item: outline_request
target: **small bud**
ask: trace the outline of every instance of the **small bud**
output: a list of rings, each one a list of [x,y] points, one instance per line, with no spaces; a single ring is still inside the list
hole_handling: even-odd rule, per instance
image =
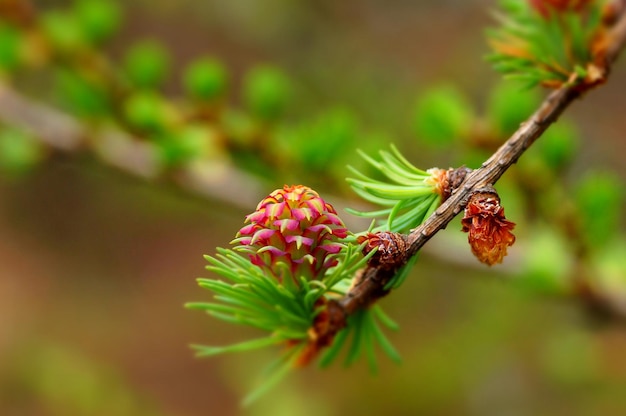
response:
[[[515,242],[515,237],[511,232],[515,225],[512,221],[505,220],[504,209],[500,204],[500,198],[493,187],[488,187],[480,190],[472,195],[465,209],[465,213],[462,222],[462,232],[469,232],[468,241],[475,256],[482,262],[490,266],[501,262],[507,254],[507,248]]]
[[[434,168],[428,170],[433,176],[429,181],[436,185],[437,192],[442,198],[442,202],[446,201],[451,196],[452,192],[458,188],[468,174],[471,173],[472,169],[463,166],[458,168],[452,168],[445,170]]]
[[[375,233],[369,233],[363,236],[359,236],[356,241],[360,244],[366,242],[363,252],[366,255],[377,248],[377,252],[370,258],[369,263],[372,266],[391,270],[396,268],[405,264],[406,258],[407,244],[406,237],[401,234],[387,231]]]

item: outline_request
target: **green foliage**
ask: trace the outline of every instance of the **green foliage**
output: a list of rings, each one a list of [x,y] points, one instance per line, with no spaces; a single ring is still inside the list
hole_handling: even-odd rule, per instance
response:
[[[595,249],[603,249],[612,241],[619,229],[624,199],[624,185],[614,174],[591,172],[582,178],[575,192],[575,196],[580,215],[580,224],[582,228],[584,237],[587,238],[589,246]]]
[[[233,250],[218,248],[216,257],[206,256],[210,264],[207,268],[223,277],[226,280],[197,279],[200,286],[214,293],[215,302],[192,302],[187,304],[186,308],[203,310],[214,317],[231,323],[251,326],[269,333],[263,337],[221,347],[194,345],[198,356],[210,356],[223,353],[240,352],[281,345],[288,347],[268,374],[261,385],[246,398],[245,403],[250,403],[276,384],[294,368],[310,342],[309,331],[324,302],[319,301],[335,298],[345,293],[358,270],[364,267],[373,252],[366,256],[361,255],[362,247],[348,243],[336,257],[339,263],[326,271],[320,280],[309,280],[303,276],[298,279],[298,284],[291,284],[289,278],[279,282],[274,274],[268,274],[267,270],[254,266],[247,257]],[[332,345],[321,358],[320,365],[328,366],[344,347],[347,339],[351,336],[352,340],[347,352],[346,365],[351,364],[359,358],[363,346],[370,366],[374,371],[377,366],[373,346],[377,345],[396,362],[400,360],[398,353],[385,336],[380,326],[382,324],[392,329],[398,328],[382,311],[379,306],[360,311],[351,317],[346,328],[336,335]]]
[[[445,148],[450,146],[466,134],[473,118],[472,110],[462,94],[455,88],[449,85],[442,85],[428,89],[417,101],[414,116],[414,131],[425,143],[440,148]]]
[[[271,66],[258,66],[251,69],[246,75],[244,81],[243,90],[244,100],[247,107],[252,114],[264,121],[274,121],[283,114],[288,104],[292,94],[291,80],[279,69]]]
[[[14,70],[19,66],[21,59],[21,53],[22,37],[19,31],[15,27],[0,21],[0,70],[5,70],[10,71]]]
[[[256,132],[257,126],[252,117],[246,112],[234,110],[225,111],[221,120],[224,131],[227,132],[229,140],[236,146],[244,148],[253,146]]]
[[[124,66],[125,72],[132,84],[138,88],[150,89],[159,87],[164,81],[168,75],[170,67],[170,58],[169,53],[158,41],[145,40],[132,45],[125,55],[124,60]]]
[[[159,132],[151,136],[151,140],[157,144],[157,149],[160,162],[166,167],[175,167],[183,165],[196,157],[201,145],[196,135],[182,136],[178,133],[166,132]]]
[[[626,241],[621,237],[614,237],[602,249],[595,252],[592,259],[592,265],[595,272],[594,283],[598,284],[608,294],[616,298],[620,298],[626,295],[626,263],[624,260],[626,257]]]
[[[157,93],[152,91],[138,91],[127,98],[123,107],[125,119],[132,127],[146,133],[163,132],[167,130],[167,127],[170,123],[173,116],[172,110],[167,101],[164,97]]]
[[[94,44],[98,44],[110,38],[120,27],[122,14],[120,7],[116,0],[77,0],[75,7],[74,12],[83,33],[88,40]]]
[[[357,138],[357,122],[354,114],[342,107],[336,107],[325,111],[317,117],[295,126],[290,126],[280,129],[276,135],[277,146],[283,148],[291,161],[305,169],[314,172],[324,173],[329,171],[340,157],[353,148]]]
[[[545,194],[551,189],[554,190],[555,185],[559,190],[560,175],[569,167],[577,152],[579,139],[577,130],[564,118],[550,127],[518,163],[518,186],[524,187],[527,192],[542,196],[542,200],[549,204],[549,194]]]
[[[277,283],[273,277],[265,275],[262,270],[251,265],[247,258],[231,250],[219,249],[216,257],[205,257],[211,264],[208,269],[228,279],[232,283],[210,279],[198,279],[198,283],[201,287],[213,291],[219,303],[191,303],[186,306],[193,309],[201,309],[213,316],[228,322],[248,325],[270,332],[268,342],[277,344],[291,340],[306,340],[306,332],[312,323],[315,299],[309,297],[306,301],[303,295],[296,299],[293,293]],[[229,347],[235,350],[255,348],[267,346],[267,342],[244,343],[241,347]],[[213,351],[218,352],[229,351],[229,349],[211,349],[201,348],[201,355],[206,355]],[[306,281],[302,287],[303,293],[312,289]]]
[[[317,312],[317,302],[322,297],[338,293],[337,285],[344,279],[352,279],[356,271],[365,265],[367,258],[362,255],[358,246],[348,245],[337,257],[339,264],[328,270],[321,280],[308,280],[303,277],[297,277],[298,285],[290,284],[289,279],[283,282],[278,281],[275,276],[269,275],[262,269],[251,264],[249,258],[233,250],[219,248],[216,257],[204,256],[210,264],[207,268],[228,280],[198,279],[198,285],[215,293],[216,303],[188,303],[187,308],[204,310],[211,315],[228,322],[248,325],[269,332],[267,341],[256,341],[228,347],[201,347],[202,355],[214,353],[245,350],[294,341],[305,341],[309,338],[307,333]]]
[[[212,58],[200,58],[189,65],[185,70],[183,77],[183,82],[186,92],[194,98],[205,101],[212,101],[222,96],[226,91],[228,84],[229,75],[225,67],[219,60]]]
[[[42,159],[43,151],[41,144],[32,137],[23,131],[0,126],[0,172],[16,175],[24,174],[32,169]]]
[[[558,295],[566,293],[570,285],[569,279],[573,270],[574,262],[571,251],[567,243],[560,235],[557,229],[536,225],[524,248],[524,256],[521,266],[520,275],[517,282],[521,287],[535,293]]]
[[[495,69],[530,86],[541,84],[549,86],[558,86],[571,81],[571,76],[580,81],[587,77],[588,66],[593,60],[592,44],[601,29],[601,1],[589,1],[579,10],[565,8],[544,13],[533,6],[533,2],[522,0],[502,0],[500,3],[502,11],[495,15],[501,26],[488,32],[494,53],[489,56],[489,60],[493,62]]]
[[[224,151],[219,142],[218,132],[210,127],[203,124],[195,124],[191,123],[184,126],[177,134],[178,139],[181,143],[181,147],[185,149],[188,156],[186,160],[201,159],[215,160],[225,157]]]
[[[515,82],[506,81],[500,83],[490,91],[487,112],[487,117],[498,135],[507,136],[511,134],[519,128],[521,122],[527,119],[535,110],[540,101],[540,97],[535,90],[521,88],[519,83]]]
[[[379,221],[374,231],[386,230],[396,232],[405,233],[419,225],[439,206],[441,199],[437,189],[436,171],[427,172],[417,168],[405,159],[393,145],[390,152],[380,151],[381,160],[378,161],[361,152],[360,155],[374,168],[387,179],[383,180],[374,179],[365,175],[350,166],[349,168],[356,178],[349,178],[348,181],[355,192],[364,199],[370,202],[383,207],[382,209],[368,212],[351,209],[348,211],[356,215],[369,218],[385,218]]]
[[[42,16],[41,25],[43,31],[46,37],[56,50],[66,54],[77,52],[85,47],[85,39],[82,30],[81,25],[76,16],[68,11],[51,10]]]
[[[365,353],[370,370],[374,373],[378,371],[375,347],[378,345],[388,357],[397,363],[401,363],[401,357],[382,331],[381,324],[392,330],[398,330],[397,324],[388,317],[378,305],[374,305],[372,308],[359,310],[349,318],[348,326],[339,333],[331,347],[326,350],[320,360],[320,367],[326,367],[335,361],[340,353],[345,347],[350,339],[344,363],[347,367],[355,362]]]
[[[104,85],[88,73],[64,68],[59,68],[55,74],[55,92],[63,104],[73,112],[80,116],[90,118],[106,116],[111,111],[112,105],[109,93]]]
[[[563,170],[574,158],[578,151],[580,139],[577,131],[574,126],[566,121],[559,121],[548,130],[536,144],[539,152],[546,165],[555,171]]]

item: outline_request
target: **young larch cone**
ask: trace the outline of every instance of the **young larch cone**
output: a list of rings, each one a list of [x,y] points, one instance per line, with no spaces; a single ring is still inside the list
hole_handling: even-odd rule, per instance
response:
[[[332,205],[326,202],[312,189],[302,185],[286,186],[281,189],[276,190],[258,204],[256,211],[246,216],[246,225],[238,233],[233,243],[239,244],[238,250],[248,253],[251,262],[282,282],[288,277],[299,287],[299,278],[304,277],[309,280],[321,278],[320,274],[337,263],[331,255],[338,253],[342,247],[340,240],[347,236],[348,231]]]
[[[500,204],[500,198],[493,187],[483,189],[472,195],[465,209],[464,217],[462,221],[462,231],[469,233],[468,238],[472,251],[479,261],[490,266],[501,262],[507,254],[507,248],[515,242],[515,237],[511,232],[516,224],[505,219],[504,209]]]

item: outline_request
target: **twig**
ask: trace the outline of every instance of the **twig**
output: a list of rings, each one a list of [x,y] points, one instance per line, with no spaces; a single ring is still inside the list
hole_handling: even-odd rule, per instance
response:
[[[80,123],[72,117],[52,108],[34,102],[24,97],[4,83],[0,83],[0,120],[6,123],[24,130],[53,148],[63,151],[73,151],[77,150],[84,138],[84,129]]]
[[[404,261],[399,263],[392,269],[384,265],[368,265],[359,281],[341,300],[337,301],[337,306],[344,311],[344,318],[360,308],[369,306],[387,293],[385,287],[399,269],[414,255],[439,231],[445,228],[456,215],[464,209],[470,196],[479,189],[489,185],[494,185],[497,181],[565,110],[568,106],[586,91],[578,85],[565,85],[550,94],[531,117],[479,168],[468,174],[463,182],[455,189],[447,200],[422,224],[410,232],[406,237],[407,247],[404,253]],[[608,37],[604,58],[604,77],[608,76],[611,64],[615,61],[626,42],[626,9],[622,8],[618,19]],[[333,326],[338,330],[345,326],[344,322],[339,321]],[[623,311],[620,307],[616,312]],[[334,314],[341,318],[341,314]]]

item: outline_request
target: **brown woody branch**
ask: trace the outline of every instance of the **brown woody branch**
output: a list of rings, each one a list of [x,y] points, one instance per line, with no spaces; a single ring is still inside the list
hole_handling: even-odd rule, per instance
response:
[[[346,317],[359,309],[371,305],[388,292],[385,287],[398,271],[414,255],[439,231],[445,228],[450,221],[464,209],[470,196],[481,188],[494,185],[498,180],[566,109],[571,104],[597,83],[587,88],[578,84],[566,85],[552,92],[529,119],[520,125],[519,129],[479,168],[468,173],[465,178],[436,211],[426,221],[403,238],[406,242],[406,247],[401,256],[395,255],[395,264],[391,267],[387,264],[369,264],[358,281],[344,297],[331,306],[333,311],[331,315],[338,320],[328,327],[336,331],[344,327]],[[603,82],[608,76],[611,66],[626,43],[626,8],[621,3],[613,30],[608,34],[602,59],[596,62]],[[600,299],[595,295],[586,297],[592,299],[595,305],[601,303],[605,309],[611,309],[618,317],[626,311],[622,303],[616,304],[613,308],[611,299]],[[400,256],[403,261],[396,261]]]

